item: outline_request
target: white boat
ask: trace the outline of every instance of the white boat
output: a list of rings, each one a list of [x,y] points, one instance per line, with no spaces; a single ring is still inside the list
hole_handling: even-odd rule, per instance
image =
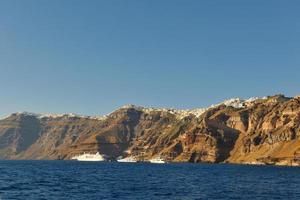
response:
[[[85,153],[81,155],[75,156],[71,158],[72,160],[85,161],[105,161],[105,158],[98,152],[95,154]]]
[[[78,156],[79,155],[71,157],[71,160],[77,160]]]
[[[162,164],[167,162],[160,157],[156,157],[149,160],[150,163],[153,163]]]
[[[133,157],[131,155],[130,157],[126,157],[121,159],[118,159],[117,162],[133,163],[137,162],[137,160]]]

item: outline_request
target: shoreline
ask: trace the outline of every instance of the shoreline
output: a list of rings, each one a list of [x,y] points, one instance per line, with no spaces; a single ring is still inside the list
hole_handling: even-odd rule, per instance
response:
[[[60,161],[65,162],[84,163],[110,163],[129,164],[133,165],[135,164],[139,165],[140,164],[145,164],[162,165],[175,164],[191,164],[198,165],[196,164],[203,165],[231,165],[250,166],[262,166],[285,167],[291,167],[295,168],[300,167],[300,164],[296,163],[292,164],[287,164],[277,163],[273,164],[269,163],[253,162],[242,162],[244,163],[226,162],[215,163],[205,162],[196,162],[198,163],[190,162],[171,162],[156,164],[158,163],[142,162],[135,162],[137,163],[110,161],[93,161],[95,162],[87,161],[68,160],[50,159],[0,159],[0,162],[7,161],[11,162],[9,161],[15,162],[20,161],[27,162],[25,161],[37,162],[42,161],[40,162],[47,161]]]

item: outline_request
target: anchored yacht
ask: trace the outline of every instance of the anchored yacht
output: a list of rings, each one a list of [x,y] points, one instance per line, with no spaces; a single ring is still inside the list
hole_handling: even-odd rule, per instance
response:
[[[105,161],[105,159],[99,152],[95,153],[97,154],[85,153],[81,155],[75,156],[71,158],[72,160],[85,161]]]
[[[131,156],[130,157],[126,157],[121,159],[118,159],[117,162],[133,163],[137,162],[136,158],[135,158]]]
[[[149,160],[150,163],[153,163],[162,164],[167,162],[160,157],[156,157]]]

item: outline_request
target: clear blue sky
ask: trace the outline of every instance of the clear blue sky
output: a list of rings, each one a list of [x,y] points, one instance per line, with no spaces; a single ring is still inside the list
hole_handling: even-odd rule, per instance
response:
[[[300,1],[296,0],[208,0],[204,1],[192,0],[80,0],[0,0],[0,116],[17,111],[25,111],[47,113],[61,113],[70,112],[88,115],[105,114],[125,104],[133,104],[158,107],[190,108],[203,107],[233,97],[242,97],[261,96],[284,93],[290,97],[300,93]]]

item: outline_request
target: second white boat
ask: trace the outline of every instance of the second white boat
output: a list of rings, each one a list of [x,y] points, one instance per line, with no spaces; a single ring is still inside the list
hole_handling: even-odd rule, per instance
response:
[[[124,157],[126,158],[118,159],[117,162],[132,163],[136,163],[137,162],[136,158],[132,157]]]
[[[105,159],[99,152],[95,153],[97,154],[85,153],[81,155],[75,156],[71,158],[72,160],[85,161],[105,161]]]
[[[150,163],[163,164],[167,162],[160,157],[156,157],[149,160]]]

